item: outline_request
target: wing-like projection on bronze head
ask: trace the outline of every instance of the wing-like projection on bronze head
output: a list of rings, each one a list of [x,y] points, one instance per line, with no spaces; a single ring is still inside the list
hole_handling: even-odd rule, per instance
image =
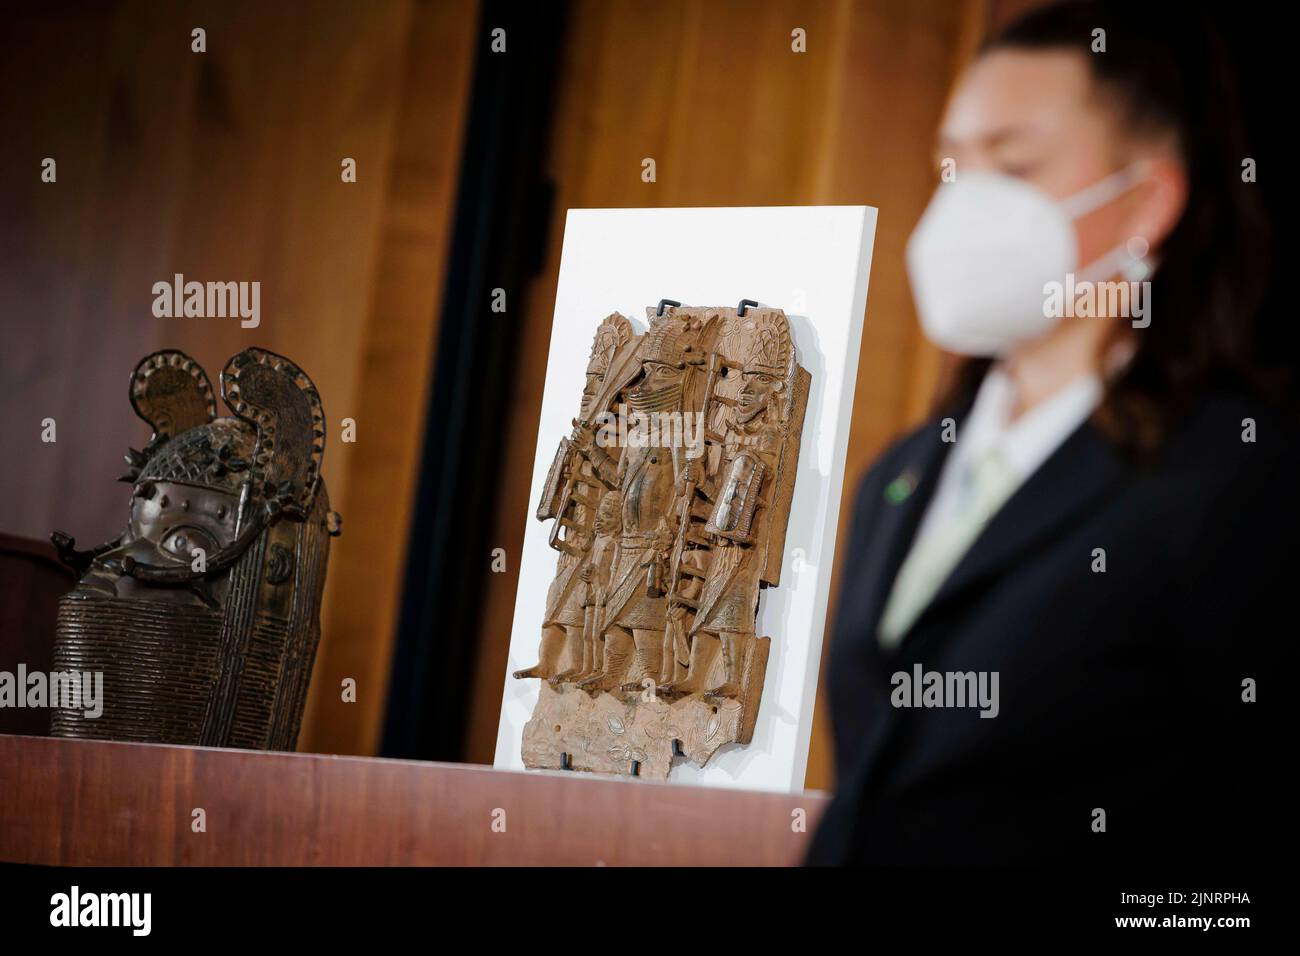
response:
[[[222,396],[234,414],[258,429],[253,471],[265,482],[259,490],[266,499],[281,498],[284,514],[301,519],[308,517],[318,490],[325,437],[322,403],[316,388],[308,376],[289,359],[263,349],[249,348],[231,357],[221,374]]]
[[[120,479],[134,482],[145,460],[163,443],[193,427],[210,423],[216,416],[216,404],[213,388],[204,370],[193,358],[177,350],[162,350],[145,357],[132,372],[130,386],[130,401],[137,415],[151,426],[153,433],[145,451],[130,450],[127,455],[128,471]]]

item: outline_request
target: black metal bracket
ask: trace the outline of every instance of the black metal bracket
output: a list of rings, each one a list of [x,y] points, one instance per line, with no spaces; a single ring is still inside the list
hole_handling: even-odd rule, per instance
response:
[[[682,303],[680,301],[668,299],[661,299],[658,304],[656,315],[662,317],[666,306],[676,307],[680,307]]]
[[[743,317],[750,306],[757,308],[760,304],[756,301],[751,299],[742,299],[737,307],[737,315]]]

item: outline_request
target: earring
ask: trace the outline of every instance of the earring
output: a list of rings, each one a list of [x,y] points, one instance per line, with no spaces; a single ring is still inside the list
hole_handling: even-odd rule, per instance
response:
[[[1130,281],[1139,282],[1146,280],[1150,275],[1153,269],[1148,259],[1149,244],[1145,237],[1136,236],[1129,239],[1126,244],[1126,250],[1131,258],[1124,271],[1126,276]]]
[[[1130,281],[1137,282],[1142,282],[1149,278],[1153,270],[1149,261],[1145,258],[1138,258],[1131,261],[1125,270],[1125,275]]]

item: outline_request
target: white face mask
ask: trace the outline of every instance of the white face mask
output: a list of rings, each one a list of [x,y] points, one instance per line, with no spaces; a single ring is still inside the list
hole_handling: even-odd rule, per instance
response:
[[[1067,273],[1074,273],[1077,281],[1106,279],[1134,260],[1121,245],[1080,270],[1073,220],[1113,200],[1147,176],[1144,166],[1136,163],[1058,202],[1020,179],[994,172],[969,172],[939,187],[908,242],[907,263],[918,311],[927,337],[942,349],[972,356],[1001,356],[1018,344],[1048,332],[1060,319],[1044,313],[1045,284],[1063,281]]]

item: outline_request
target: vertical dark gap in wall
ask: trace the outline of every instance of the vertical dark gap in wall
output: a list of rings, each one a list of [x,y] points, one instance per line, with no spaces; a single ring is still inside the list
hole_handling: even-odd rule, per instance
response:
[[[493,289],[505,289],[507,310],[521,307],[525,284],[542,266],[553,192],[544,172],[561,49],[568,16],[567,4],[516,5],[500,0],[484,0],[481,7],[478,43],[447,276],[430,395],[381,751],[384,756],[447,760],[462,760],[481,609],[493,546],[490,541],[504,424],[501,418],[513,387],[517,331],[511,312],[492,312]],[[505,52],[493,52],[494,31],[504,30]]]

